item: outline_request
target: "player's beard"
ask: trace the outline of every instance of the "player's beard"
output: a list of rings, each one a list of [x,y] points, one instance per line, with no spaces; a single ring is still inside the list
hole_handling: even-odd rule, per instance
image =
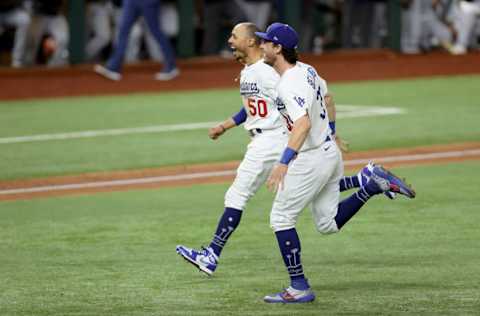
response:
[[[265,63],[268,65],[273,67],[275,60],[266,54],[264,52],[263,56],[264,62]]]

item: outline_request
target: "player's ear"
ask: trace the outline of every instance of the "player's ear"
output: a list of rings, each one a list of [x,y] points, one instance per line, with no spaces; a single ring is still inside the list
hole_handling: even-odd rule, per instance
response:
[[[274,44],[274,50],[276,54],[281,54],[282,49],[282,45],[280,44]]]

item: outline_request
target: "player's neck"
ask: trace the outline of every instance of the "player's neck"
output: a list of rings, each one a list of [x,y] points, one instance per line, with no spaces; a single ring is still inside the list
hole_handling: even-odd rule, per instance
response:
[[[249,51],[245,58],[245,63],[248,67],[249,66],[256,63],[257,62],[261,59],[262,59],[263,54],[261,50],[259,49],[255,49],[257,50],[253,50]]]
[[[285,60],[277,58],[276,62],[274,63],[273,67],[280,76],[281,76],[288,70],[294,67],[295,65],[296,64],[291,64],[289,63]]]

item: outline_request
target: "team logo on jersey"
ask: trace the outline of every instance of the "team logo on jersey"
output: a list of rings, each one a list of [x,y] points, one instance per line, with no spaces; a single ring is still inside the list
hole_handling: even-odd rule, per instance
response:
[[[316,82],[317,73],[313,67],[308,67],[307,70],[307,81],[310,86],[315,90]]]
[[[297,96],[296,96],[293,98],[300,107],[303,107],[305,104],[305,99]]]
[[[241,82],[240,87],[240,94],[243,96],[259,95],[260,91],[258,87],[256,82]]]

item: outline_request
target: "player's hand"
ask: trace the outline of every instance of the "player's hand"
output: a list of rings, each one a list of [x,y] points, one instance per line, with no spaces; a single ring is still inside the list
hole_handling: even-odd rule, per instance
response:
[[[218,125],[209,129],[208,135],[211,139],[215,140],[216,139],[220,136],[225,133],[226,130],[225,127],[221,124]]]
[[[337,145],[340,149],[342,153],[348,153],[349,151],[349,143],[341,138],[337,135],[335,135],[335,140]]]
[[[270,191],[275,192],[279,191],[277,190],[282,190],[284,186],[284,179],[288,169],[288,166],[284,164],[280,163],[274,167],[274,168],[268,180],[267,181],[267,187]]]

